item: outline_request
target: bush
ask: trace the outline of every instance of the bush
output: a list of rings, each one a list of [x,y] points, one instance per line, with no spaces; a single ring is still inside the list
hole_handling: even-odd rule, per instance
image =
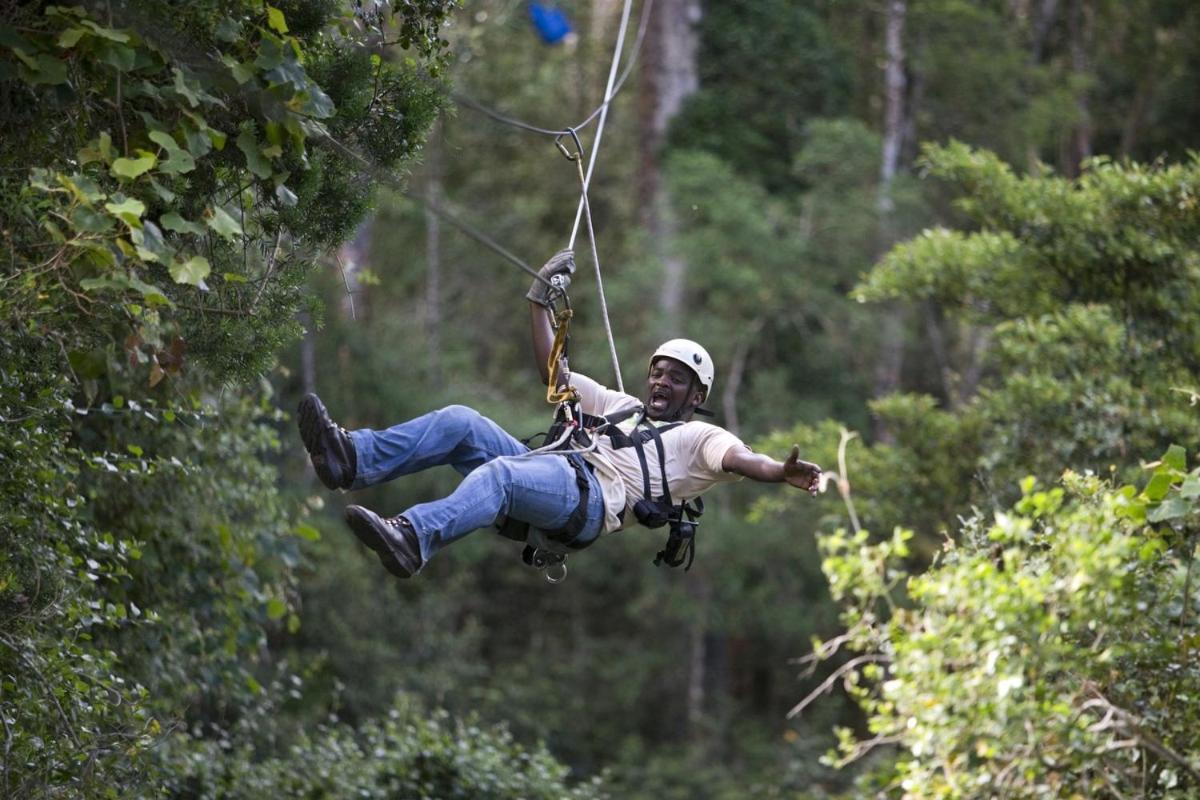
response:
[[[965,522],[960,543],[947,541],[943,555],[926,574],[906,579],[899,560],[907,555],[908,531],[898,530],[889,541],[871,544],[865,531],[823,537],[824,568],[835,597],[844,604],[848,641],[860,654],[842,667],[848,689],[868,713],[869,737],[841,731],[840,763],[847,763],[884,744],[900,749],[894,761],[869,779],[888,796],[908,798],[1038,797],[1200,798],[1196,734],[1200,727],[1200,662],[1192,651],[1200,640],[1200,605],[1195,596],[1193,568],[1198,529],[1194,517],[1200,506],[1200,468],[1185,473],[1183,450],[1173,447],[1155,467],[1146,488],[1110,485],[1093,476],[1067,472],[1060,487],[1039,490],[1031,477],[1022,484],[1023,496],[1012,509]]]
[[[165,786],[167,796],[227,800],[285,797],[338,800],[342,798],[434,798],[441,800],[597,800],[603,797],[598,780],[570,787],[567,768],[557,762],[542,748],[525,750],[502,728],[484,728],[475,723],[452,720],[445,712],[428,715],[402,695],[384,717],[366,723],[357,731],[336,721],[319,726],[312,734],[305,733],[282,753],[259,759],[249,744],[223,746],[217,742],[197,743],[182,735],[168,740],[160,752],[170,776]]]

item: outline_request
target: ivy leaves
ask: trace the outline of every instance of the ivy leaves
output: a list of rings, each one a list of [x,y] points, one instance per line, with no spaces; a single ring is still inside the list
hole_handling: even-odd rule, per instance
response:
[[[147,756],[150,745],[167,745],[155,716],[189,719],[172,741],[183,747],[241,717],[267,681],[260,662],[267,632],[299,627],[292,577],[302,543],[319,537],[315,527],[294,525],[266,453],[279,445],[270,400],[239,389],[239,382],[262,375],[283,342],[297,335],[302,276],[312,259],[284,252],[308,219],[334,216],[350,228],[358,212],[328,198],[352,182],[347,170],[313,171],[307,144],[338,109],[309,73],[314,64],[364,62],[370,57],[353,30],[324,35],[345,20],[329,3],[306,3],[304,24],[290,24],[283,10],[256,0],[186,3],[132,1],[108,6],[23,4],[19,28],[0,26],[0,76],[7,110],[16,109],[23,125],[6,127],[0,183],[6,199],[0,321],[0,474],[0,614],[7,654],[1,689],[6,735],[0,794],[53,789],[88,797],[162,794],[161,760]],[[330,84],[351,95],[371,92],[371,84]],[[209,397],[218,398],[211,414],[197,412]],[[359,124],[364,103],[343,124]]]
[[[1153,469],[1151,477],[1143,491],[1127,503],[1127,512],[1132,518],[1154,523],[1172,522],[1181,523],[1200,509],[1200,466],[1187,473],[1185,449],[1177,445],[1172,445],[1160,460],[1147,465],[1147,469]]]
[[[160,167],[161,171],[167,174],[185,174],[195,169],[195,161],[193,156],[185,147],[180,147],[171,135],[163,131],[149,131],[148,138],[166,150],[169,158]]]
[[[184,261],[178,259],[172,262],[170,269],[171,277],[178,283],[183,283],[202,288],[206,288],[204,281],[211,272],[211,266],[205,257],[197,255]]]
[[[42,32],[0,31],[0,43],[13,55],[19,77],[32,87],[71,84],[75,91],[110,97],[123,77],[125,98],[118,110],[120,130],[100,129],[78,153],[83,172],[70,175],[41,169],[30,184],[58,200],[55,238],[66,246],[68,261],[82,260],[101,273],[86,279],[85,292],[130,287],[134,272],[161,263],[175,283],[205,290],[214,252],[211,237],[236,246],[274,205],[294,206],[298,197],[285,183],[292,172],[282,166],[288,158],[306,159],[305,142],[316,121],[334,114],[333,102],[303,69],[301,44],[291,36],[283,11],[266,5],[258,28],[227,18],[218,23],[215,36],[229,47],[207,70],[175,63],[171,55],[134,32],[105,27],[81,9],[50,6]],[[179,193],[171,187],[199,170],[237,186],[243,182],[229,167],[266,184],[261,191],[239,192],[236,215],[214,196],[198,219],[162,205],[175,203]],[[223,154],[229,134],[212,117],[223,118],[233,102],[263,111],[258,120],[242,117],[236,139],[240,164]],[[228,75],[239,88],[230,99],[220,97]],[[125,271],[125,279],[104,274],[115,270]],[[225,273],[245,279],[242,269]],[[158,213],[158,225],[146,217]]]
[[[154,168],[157,163],[157,158],[154,154],[144,150],[138,150],[136,157],[122,157],[114,160],[110,169],[111,173],[118,178],[126,180],[133,180]]]

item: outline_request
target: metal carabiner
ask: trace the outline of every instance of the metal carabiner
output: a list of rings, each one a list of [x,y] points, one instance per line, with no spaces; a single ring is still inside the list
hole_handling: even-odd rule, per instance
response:
[[[568,160],[573,162],[581,159],[583,154],[583,148],[577,133],[574,128],[567,128],[565,132],[557,136],[554,141],[561,154]],[[568,134],[573,138],[576,151],[573,155],[562,143],[562,138]]]

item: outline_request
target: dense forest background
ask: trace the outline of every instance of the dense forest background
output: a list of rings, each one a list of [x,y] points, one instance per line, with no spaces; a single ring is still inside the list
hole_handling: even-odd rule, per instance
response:
[[[1200,7],[1183,0],[763,0],[635,2],[620,64],[630,72],[609,107],[589,199],[624,384],[636,393],[653,346],[678,334],[700,339],[716,358],[716,421],[777,458],[794,442],[831,477],[821,497],[745,483],[713,492],[690,572],[653,568],[659,534],[631,529],[571,558],[568,580],[552,587],[521,563],[517,544],[483,531],[437,557],[414,581],[394,581],[343,527],[340,509],[353,500],[390,514],[450,490],[458,476],[439,470],[350,496],[326,492],[309,470],[291,412],[314,389],[346,427],[381,427],[451,402],[471,405],[520,436],[545,429],[549,415],[528,342],[525,274],[461,228],[482,232],[535,267],[569,240],[579,198],[579,176],[548,135],[510,125],[512,118],[552,131],[579,123],[601,104],[625,5],[614,0],[560,0],[573,32],[551,43],[533,25],[534,4],[509,0],[346,2],[339,0],[93,0],[70,7],[18,1],[0,9],[0,191],[5,256],[0,267],[0,795],[7,797],[416,797],[447,798],[1200,797],[1200,578],[1195,577],[1200,475],[1190,458],[1200,431]],[[576,244],[572,366],[613,385],[585,225]],[[595,118],[578,131],[587,153],[595,146]]]

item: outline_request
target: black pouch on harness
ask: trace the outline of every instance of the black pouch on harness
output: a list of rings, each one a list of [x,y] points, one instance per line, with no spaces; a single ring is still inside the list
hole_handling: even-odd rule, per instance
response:
[[[699,523],[698,518],[703,512],[703,501],[697,497],[694,506],[685,503],[672,507],[668,539],[663,549],[656,554],[654,566],[665,564],[670,567],[684,566],[684,572],[690,570],[695,554],[695,537]]]
[[[675,507],[665,500],[655,500],[647,498],[642,498],[636,502],[633,509],[635,517],[640,524],[649,528],[659,528],[671,521]]]
[[[694,558],[694,543],[699,517],[703,512],[703,502],[697,497],[692,504],[685,500],[676,504],[672,499],[668,484],[665,453],[660,431],[652,425],[646,429],[646,438],[636,434],[628,438],[629,444],[636,448],[642,472],[644,497],[635,502],[633,510],[638,522],[647,528],[660,528],[665,525],[670,525],[668,540],[663,550],[659,551],[654,560],[655,566],[665,565],[672,567],[684,566],[684,572],[689,570]],[[657,453],[663,495],[654,498],[649,478],[649,465],[645,453],[646,440],[654,441]]]

